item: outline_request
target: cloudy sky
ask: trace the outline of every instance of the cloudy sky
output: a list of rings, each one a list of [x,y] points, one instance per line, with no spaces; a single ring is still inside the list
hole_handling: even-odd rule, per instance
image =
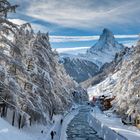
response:
[[[52,47],[65,47],[63,46],[72,47],[88,47],[92,45],[98,39],[98,35],[102,32],[103,28],[109,28],[114,34],[120,36],[116,36],[121,40],[124,40],[124,38],[129,38],[130,41],[134,40],[135,36],[140,33],[140,7],[139,9],[140,4],[140,0],[10,0],[11,3],[16,4],[20,6],[17,10],[16,14],[9,14],[9,18],[16,23],[21,24],[26,22],[30,22],[35,30],[40,30],[44,32],[49,32],[51,36]]]

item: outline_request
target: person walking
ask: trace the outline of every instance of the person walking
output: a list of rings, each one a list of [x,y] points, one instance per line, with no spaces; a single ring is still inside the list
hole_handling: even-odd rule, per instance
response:
[[[61,119],[60,123],[62,126],[63,120],[63,119]]]
[[[55,139],[54,138],[54,131],[51,131],[50,136],[51,134],[51,140]]]

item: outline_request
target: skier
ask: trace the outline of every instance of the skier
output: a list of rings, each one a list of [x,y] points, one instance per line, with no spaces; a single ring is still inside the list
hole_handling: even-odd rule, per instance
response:
[[[51,131],[50,136],[51,134],[51,139],[53,140],[54,136],[54,131]]]

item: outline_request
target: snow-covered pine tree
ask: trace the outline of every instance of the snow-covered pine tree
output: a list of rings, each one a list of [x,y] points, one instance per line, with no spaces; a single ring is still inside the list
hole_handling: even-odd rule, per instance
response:
[[[79,102],[87,100],[87,96],[86,92],[77,85],[66,73],[62,65],[58,63],[57,54],[51,50],[48,33],[47,34],[38,32],[37,34],[33,32],[30,24],[24,24],[20,26],[14,24],[6,19],[7,12],[13,9],[18,6],[13,6],[9,7],[10,3],[6,1],[8,4],[7,11],[3,13],[3,9],[2,11],[0,21],[1,30],[0,31],[0,38],[1,42],[0,49],[0,98],[1,102],[0,106],[1,110],[0,111],[2,116],[10,118],[9,120],[12,125],[16,125],[20,128],[25,125],[30,124],[34,122],[41,122],[43,123],[48,121],[53,118],[51,117],[55,114],[61,113],[66,110],[71,106],[74,101]],[[3,1],[0,1],[2,6],[3,6]],[[10,113],[13,116],[9,116]]]

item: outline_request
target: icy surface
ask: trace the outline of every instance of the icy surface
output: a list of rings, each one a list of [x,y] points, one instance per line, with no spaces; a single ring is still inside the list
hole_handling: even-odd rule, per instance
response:
[[[67,140],[93,140],[93,139],[96,140],[102,140],[97,134],[97,133],[93,128],[93,127],[89,125],[89,114],[90,108],[86,107],[81,107],[81,109],[80,109],[78,114],[74,117],[68,125],[67,130]]]

